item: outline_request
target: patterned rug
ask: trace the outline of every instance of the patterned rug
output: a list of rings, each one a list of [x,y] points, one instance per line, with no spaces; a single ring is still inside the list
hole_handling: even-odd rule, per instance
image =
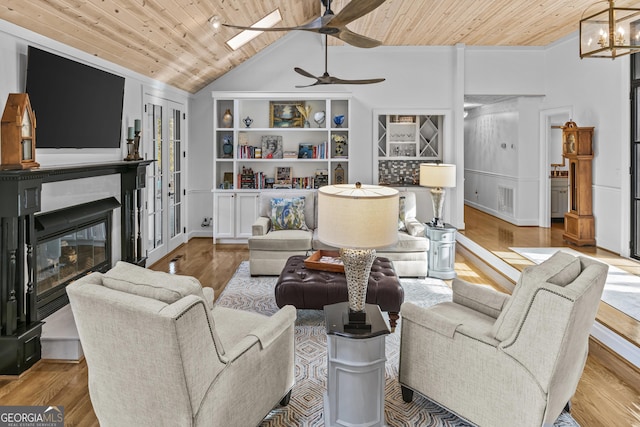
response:
[[[296,359],[295,373],[296,381],[289,405],[276,408],[264,420],[260,427],[279,427],[283,426],[316,427],[324,427],[323,412],[323,394],[326,389],[327,359],[326,354],[326,337],[323,312],[315,310],[298,310],[295,331]],[[385,416],[388,427],[408,426],[459,427],[474,426],[416,393],[411,403],[406,403],[402,400],[400,387],[397,381],[401,322],[399,322],[395,332],[386,337],[386,357]],[[270,315],[279,310],[275,302],[274,291],[277,277],[250,277],[248,262],[243,262],[238,269],[216,302],[218,305]],[[435,279],[400,279],[405,292],[405,301],[410,301],[425,307],[444,301],[451,300],[451,289],[442,281]],[[569,414],[563,413],[555,424],[556,427],[578,426]]]

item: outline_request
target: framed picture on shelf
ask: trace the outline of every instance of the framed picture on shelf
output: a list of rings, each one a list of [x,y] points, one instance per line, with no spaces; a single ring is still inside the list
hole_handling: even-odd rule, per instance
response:
[[[262,158],[269,159],[283,159],[283,143],[282,136],[276,135],[263,135],[261,141],[262,148],[261,149],[261,154]]]
[[[291,188],[291,167],[276,167],[276,176],[274,186],[274,188]],[[287,187],[281,187],[283,186],[289,186]]]
[[[223,178],[223,188],[226,189],[232,189],[233,187],[233,173],[231,172],[225,172]]]
[[[313,158],[313,144],[305,143],[300,143],[299,146],[298,156],[296,156],[300,159],[309,159]]]
[[[302,128],[304,125],[304,119],[298,108],[300,106],[303,110],[306,104],[302,101],[270,101],[270,115],[269,126],[273,128]]]

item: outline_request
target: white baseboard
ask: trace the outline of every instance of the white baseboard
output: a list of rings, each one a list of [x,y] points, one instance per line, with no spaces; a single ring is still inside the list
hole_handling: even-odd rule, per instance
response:
[[[212,230],[192,230],[194,231],[190,231],[188,235],[188,239],[194,238],[195,237],[200,238],[205,237],[213,239],[213,234]]]
[[[496,217],[517,226],[539,226],[538,218],[530,218],[520,219],[510,215],[507,215],[503,213],[487,207],[465,199],[464,203],[476,209]]]

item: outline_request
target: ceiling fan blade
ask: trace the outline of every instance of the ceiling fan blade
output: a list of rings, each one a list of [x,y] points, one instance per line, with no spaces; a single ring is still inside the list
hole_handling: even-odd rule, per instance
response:
[[[335,15],[331,21],[331,27],[342,27],[359,18],[367,14],[375,9],[385,2],[385,0],[352,0]]]
[[[372,84],[379,83],[385,81],[385,78],[363,79],[359,79],[353,80],[343,79],[335,77],[331,77],[331,83],[334,84]]]
[[[317,77],[310,73],[298,67],[295,67],[294,70],[295,71],[300,74],[306,77],[316,79]]]
[[[382,44],[382,42],[359,34],[353,32],[347,28],[343,28],[340,32],[334,35],[334,36],[347,43],[356,47],[363,48],[371,48],[376,47]]]
[[[304,88],[314,86],[320,84],[322,84],[318,81],[317,81],[313,83],[308,85],[297,85],[294,87],[299,88]]]

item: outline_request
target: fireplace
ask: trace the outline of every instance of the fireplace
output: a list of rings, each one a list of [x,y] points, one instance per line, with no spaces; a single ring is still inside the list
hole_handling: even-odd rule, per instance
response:
[[[70,283],[80,277],[94,271],[104,272],[111,267],[111,237],[113,210],[121,205],[114,197],[104,199],[38,215],[35,218],[36,239],[35,262],[35,286],[37,319],[41,320],[64,306],[68,303],[65,287]]]
[[[43,317],[66,303],[66,284],[88,272],[108,269],[112,261],[111,254],[119,234],[120,260],[144,266],[146,261],[143,251],[141,230],[143,190],[145,185],[146,166],[153,161],[141,160],[45,167],[23,170],[0,170],[0,194],[2,198],[0,205],[0,375],[20,375],[36,363],[41,357],[40,339]],[[120,204],[113,198],[77,205],[69,209],[41,213],[43,184],[104,176],[116,174],[120,176]],[[113,210],[119,206],[120,215],[114,215]]]

